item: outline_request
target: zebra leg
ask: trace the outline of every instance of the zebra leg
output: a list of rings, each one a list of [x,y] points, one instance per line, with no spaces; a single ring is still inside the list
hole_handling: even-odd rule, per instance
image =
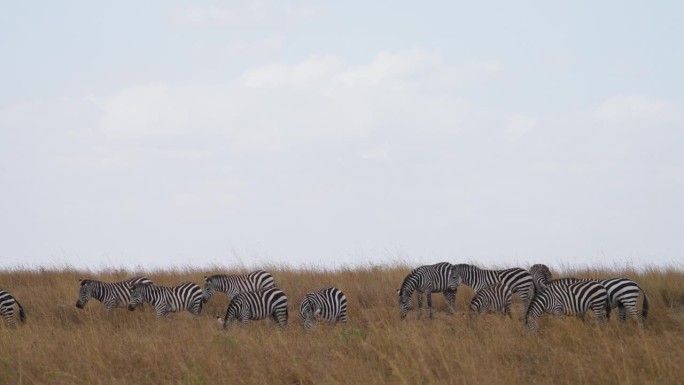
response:
[[[4,312],[1,313],[2,317],[6,320],[9,327],[15,327],[14,319],[13,314],[13,309],[9,309],[8,311]]]
[[[639,313],[637,308],[636,305],[628,304],[630,305],[625,305],[626,311],[630,313],[636,320],[640,329],[644,329],[644,322],[643,318],[640,313]]]
[[[418,304],[418,319],[421,319],[422,317],[422,295],[423,293],[419,291],[416,291],[417,298]]]
[[[595,316],[600,323],[607,323],[608,319],[607,319],[605,306],[602,304],[594,306],[592,308]]]
[[[448,289],[442,293],[444,294],[444,295],[447,300],[448,305],[447,312],[448,314],[452,314],[454,313],[455,305],[455,301],[456,291]]]
[[[426,293],[428,309],[429,314],[429,318],[431,319],[433,318],[432,307],[432,301],[431,292],[429,289]]]
[[[624,323],[626,320],[626,311],[625,306],[623,303],[619,303],[618,305],[619,319],[620,323]]]

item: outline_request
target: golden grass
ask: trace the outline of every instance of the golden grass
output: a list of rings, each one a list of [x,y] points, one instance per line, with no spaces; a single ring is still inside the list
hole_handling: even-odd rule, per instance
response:
[[[586,324],[574,318],[543,318],[537,335],[525,333],[519,317],[522,307],[514,296],[513,319],[488,314],[470,322],[463,314],[473,293],[467,288],[459,289],[456,315],[446,315],[446,302],[441,294],[434,295],[435,319],[417,319],[415,309],[401,322],[396,291],[410,268],[396,267],[334,271],[299,271],[283,268],[269,269],[289,299],[290,317],[288,330],[277,331],[269,320],[252,322],[245,330],[235,325],[227,332],[221,331],[213,316],[225,313],[227,299],[221,293],[212,298],[198,318],[184,311],[159,322],[148,305],[143,312],[118,309],[108,315],[100,303],[92,299],[83,311],[75,308],[80,278],[88,277],[114,282],[142,272],[119,272],[89,274],[72,270],[50,271],[0,271],[0,286],[15,295],[27,310],[27,323],[12,329],[0,324],[0,384],[387,384],[570,384],[585,383],[608,384],[680,384],[684,376],[684,272],[675,269],[643,271],[591,270],[572,272],[578,276],[627,276],[639,282],[650,295],[651,310],[642,333],[631,318],[621,327],[614,317],[606,327],[597,324],[591,316]],[[344,291],[348,299],[349,326],[330,329],[319,323],[310,334],[303,331],[298,314],[299,301],[306,292],[334,285]],[[159,284],[170,285],[189,280],[200,284],[206,272],[189,270],[143,272]],[[241,273],[245,271],[222,271],[226,273]]]

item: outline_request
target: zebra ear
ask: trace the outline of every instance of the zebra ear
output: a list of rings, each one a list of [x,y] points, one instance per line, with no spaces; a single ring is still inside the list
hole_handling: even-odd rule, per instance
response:
[[[83,286],[82,285],[84,284],[84,280],[83,279],[79,279],[79,285]]]
[[[321,309],[316,309],[314,312],[314,316],[318,316],[321,312]]]
[[[402,290],[398,289],[396,290],[398,295],[401,295],[401,291]]]

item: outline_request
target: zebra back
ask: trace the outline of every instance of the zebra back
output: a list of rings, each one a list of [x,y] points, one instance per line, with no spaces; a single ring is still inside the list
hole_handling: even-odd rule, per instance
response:
[[[606,289],[602,284],[592,281],[581,281],[572,283],[560,283],[549,285],[533,297],[527,309],[526,316],[526,323],[528,330],[535,330],[538,328],[537,319],[545,313],[550,313],[556,315],[577,315],[582,317],[591,308],[600,322],[605,322],[606,318],[605,307],[608,295]]]
[[[512,298],[512,293],[509,287],[501,282],[493,284],[477,292],[471,301],[470,306],[471,314],[476,314],[484,312],[489,312],[493,313],[498,312],[510,316],[512,315],[510,310]]]
[[[262,270],[258,270],[242,275],[213,275],[204,277],[203,302],[208,301],[216,291],[226,293],[230,299],[239,293],[259,290],[271,287],[275,287],[275,283],[273,277],[269,272]]]
[[[446,296],[451,308],[453,308],[456,293],[458,286],[461,282],[461,276],[453,269],[453,265],[447,262],[442,262],[432,265],[425,265],[415,268],[406,276],[397,292],[399,296],[400,312],[400,317],[403,319],[412,307],[411,301],[411,297],[415,291],[418,297],[419,308],[422,307],[422,292],[428,292],[428,304],[430,317],[432,317],[431,301],[430,293],[435,292],[442,292]]]
[[[129,304],[132,286],[137,283],[153,283],[149,278],[141,276],[118,282],[109,283],[101,281],[89,279],[83,279],[79,280],[80,287],[79,292],[79,296],[76,303],[76,307],[83,309],[91,297],[103,303],[107,311],[117,307],[124,307]]]
[[[243,292],[234,296],[227,308],[223,322],[223,329],[229,328],[233,320],[236,320],[243,326],[247,324],[249,320],[261,320],[270,317],[278,325],[282,327],[287,325],[288,311],[287,297],[283,291],[276,287],[273,287],[250,292]]]
[[[128,306],[129,310],[133,310],[142,303],[147,302],[154,307],[157,314],[157,318],[164,316],[170,312],[176,312],[186,310],[195,315],[200,314],[202,307],[202,290],[200,286],[192,282],[185,282],[172,287],[160,286],[149,283],[138,283],[134,285],[131,295],[131,300]]]

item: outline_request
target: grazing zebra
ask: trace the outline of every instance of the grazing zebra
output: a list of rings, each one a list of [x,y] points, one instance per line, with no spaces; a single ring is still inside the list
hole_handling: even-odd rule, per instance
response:
[[[132,290],[130,302],[128,306],[129,310],[133,311],[140,304],[147,302],[155,309],[157,319],[164,317],[170,312],[177,312],[186,310],[195,315],[199,315],[202,308],[202,290],[199,285],[192,282],[185,282],[172,287],[159,286],[149,283],[139,283],[134,285]]]
[[[1,289],[0,290],[0,314],[7,322],[10,327],[15,327],[14,316],[14,306],[15,302],[19,310],[19,319],[21,323],[24,323],[26,318],[24,310],[21,304],[9,293]]]
[[[534,288],[534,284],[530,273],[523,269],[519,268],[513,268],[501,270],[491,270],[481,269],[473,265],[465,264],[455,264],[454,269],[461,277],[462,283],[472,288],[476,293],[489,286],[500,282],[508,286],[512,293],[518,292],[526,310],[531,296],[532,296]]]
[[[640,328],[644,328],[644,319],[647,317],[649,309],[649,298],[636,282],[627,278],[618,278],[600,279],[584,278],[580,279],[576,278],[565,278],[553,279],[548,266],[541,264],[535,264],[530,268],[530,272],[534,280],[535,288],[541,290],[549,285],[573,283],[583,281],[591,281],[600,283],[605,287],[608,293],[607,306],[607,318],[610,318],[611,309],[618,307],[619,319],[622,324],[626,321],[626,313],[629,312],[635,319]],[[638,313],[637,302],[641,292],[644,298],[642,308],[642,314]]]
[[[345,326],[347,322],[347,299],[342,291],[334,287],[329,287],[313,293],[307,293],[301,303],[300,310],[300,314],[305,330],[310,330],[313,326],[316,317],[318,316],[323,320],[327,321],[333,327],[338,320]]]
[[[501,313],[508,316],[510,319],[511,313],[512,291],[503,283],[499,282],[482,289],[478,291],[471,301],[470,305],[471,315],[479,314],[484,312],[495,313]]]
[[[216,291],[226,293],[230,299],[238,293],[245,292],[254,291],[275,286],[273,276],[269,273],[263,270],[259,270],[242,275],[213,275],[204,277],[205,286],[203,292],[203,301],[206,302],[211,298]]]
[[[418,300],[418,305],[419,309],[418,318],[422,318],[422,293],[426,293],[427,301],[429,312],[429,317],[433,319],[432,310],[432,292],[442,292],[447,300],[449,305],[448,312],[452,314],[458,285],[461,283],[461,278],[450,263],[446,262],[443,262],[432,265],[424,265],[414,269],[406,276],[401,286],[397,291],[399,295],[400,311],[400,316],[403,320],[410,309],[414,308],[411,302],[411,297],[415,290]]]
[[[217,319],[222,325],[223,329],[228,329],[234,319],[242,326],[246,326],[249,320],[261,320],[270,317],[275,325],[282,327],[287,326],[288,312],[288,308],[287,297],[283,291],[274,287],[249,292],[245,292],[235,295],[228,306],[224,319],[222,321],[218,315]]]
[[[603,323],[607,322],[606,313],[606,303],[608,295],[605,287],[601,283],[590,281],[585,281],[567,284],[560,283],[548,286],[533,297],[527,309],[526,316],[526,326],[529,331],[538,331],[538,318],[546,312],[556,315],[577,315],[583,320],[586,312],[591,308],[599,322]]]
[[[130,301],[132,286],[138,283],[153,283],[148,277],[135,277],[124,281],[111,283],[88,279],[79,280],[80,286],[79,295],[76,304],[77,308],[83,309],[91,297],[101,302],[105,307],[108,312],[117,307],[126,307]]]

